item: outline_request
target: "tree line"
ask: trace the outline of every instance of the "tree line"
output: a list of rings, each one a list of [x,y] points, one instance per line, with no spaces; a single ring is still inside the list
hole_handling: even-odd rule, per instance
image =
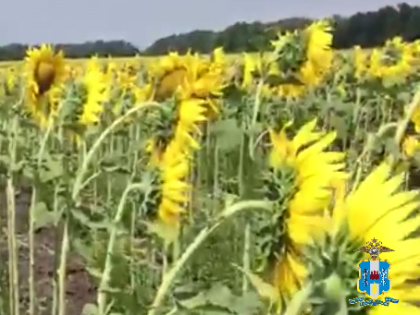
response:
[[[93,55],[104,57],[110,56],[119,57],[128,57],[136,55],[152,56],[165,54],[170,51],[176,51],[183,53],[189,50],[202,53],[209,53],[216,47],[222,46],[229,53],[236,53],[245,51],[252,52],[269,49],[271,40],[275,38],[279,31],[284,31],[300,29],[310,24],[312,20],[307,18],[295,17],[268,23],[255,22],[251,23],[239,22],[234,24],[219,32],[207,30],[195,30],[191,32],[182,34],[174,34],[157,40],[151,45],[143,50],[126,41],[98,41],[79,44],[59,44],[55,46],[64,50],[66,56],[70,58],[87,58]],[[334,27],[333,35],[334,35],[333,47],[337,49],[344,49],[359,45],[366,48],[375,47],[383,44],[386,40],[395,36],[401,36],[407,41],[413,41],[420,38],[420,6],[412,6],[404,2],[394,7],[387,6],[371,12],[357,13],[348,17],[334,15],[330,19]],[[0,60],[18,60],[24,57],[28,45],[20,44],[11,44],[0,47]]]

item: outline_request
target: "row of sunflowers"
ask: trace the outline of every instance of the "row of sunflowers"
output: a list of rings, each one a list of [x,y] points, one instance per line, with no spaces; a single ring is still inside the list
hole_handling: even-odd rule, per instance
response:
[[[23,64],[0,68],[0,168],[7,195],[6,237],[9,256],[5,290],[0,290],[0,305],[6,314],[68,314],[66,287],[66,266],[69,255],[74,252],[84,257],[85,265],[97,287],[96,300],[84,307],[85,314],[327,314],[420,314],[415,302],[420,300],[420,258],[418,177],[420,117],[420,42],[406,43],[399,37],[388,40],[383,47],[367,51],[358,47],[346,52],[332,51],[331,25],[326,21],[318,21],[304,29],[282,34],[273,42],[271,51],[229,59],[219,47],[209,56],[171,53],[147,62],[134,58],[123,63],[93,57],[84,64],[71,63],[49,44],[29,49]],[[357,296],[358,262],[367,256],[355,250],[375,238],[394,251],[384,254],[391,265],[392,297],[401,301],[396,305],[364,307],[347,303]],[[40,296],[33,270],[38,246],[35,233],[46,226],[57,231],[52,302],[40,311]],[[22,185],[30,185],[32,190],[27,233],[17,232],[15,195]],[[28,243],[29,272],[19,270],[19,247],[21,236]],[[22,273],[28,274],[28,305],[21,306],[22,289],[18,284]],[[187,287],[189,294],[178,293]]]

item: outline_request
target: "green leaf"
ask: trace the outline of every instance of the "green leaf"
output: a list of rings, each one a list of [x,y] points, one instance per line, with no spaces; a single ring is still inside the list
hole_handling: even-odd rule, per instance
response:
[[[285,315],[300,315],[306,306],[306,303],[310,294],[312,293],[312,286],[308,285],[310,286],[305,287],[300,291],[295,294],[285,313]]]
[[[191,310],[192,309],[197,308],[201,306],[203,306],[207,304],[207,301],[206,296],[204,292],[200,292],[199,294],[189,299],[181,301],[179,301],[179,304],[183,307]]]
[[[249,315],[257,314],[263,305],[259,299],[258,295],[253,292],[248,292],[243,296],[237,296],[232,293],[230,289],[221,283],[215,283],[209,290],[201,292],[197,295],[191,298],[176,302],[180,309],[176,314],[211,314],[215,315],[226,314]],[[187,309],[190,312],[186,312]]]
[[[56,213],[49,211],[45,203],[43,202],[38,202],[35,206],[34,208],[35,230],[44,227],[54,224],[59,221],[60,217],[61,217],[61,213]]]
[[[179,227],[175,225],[170,225],[164,224],[158,221],[156,221],[152,223],[147,223],[148,228],[151,233],[155,234],[164,241],[165,245],[168,246],[174,242],[179,236]]]
[[[230,308],[230,307],[236,298],[232,293],[229,288],[220,283],[216,283],[207,293],[206,296],[209,303],[213,305],[221,306],[226,308]]]
[[[216,122],[212,127],[212,132],[217,138],[217,143],[220,149],[224,151],[230,151],[235,149],[239,147],[241,142],[242,133],[243,133],[241,129],[238,125],[236,119],[227,119],[221,120]]]
[[[348,128],[347,124],[346,119],[345,117],[341,117],[336,115],[332,115],[334,116],[330,117],[330,121],[331,125],[336,132],[337,132],[337,136],[339,139],[343,139],[346,138],[348,132]]]
[[[242,296],[236,299],[236,300],[230,307],[230,309],[234,310],[237,314],[242,315],[251,315],[258,314],[258,310],[262,308],[263,304],[259,298],[259,296],[254,292],[248,292]]]
[[[39,170],[40,182],[45,183],[61,177],[63,176],[64,172],[61,159],[61,156],[53,156],[47,155],[45,158],[44,162],[41,169]]]
[[[249,279],[251,283],[257,291],[260,297],[268,300],[272,303],[276,302],[280,300],[280,295],[279,290],[270,284],[266,282],[258,276],[249,271],[246,270],[241,267],[234,265],[237,268],[245,274]]]

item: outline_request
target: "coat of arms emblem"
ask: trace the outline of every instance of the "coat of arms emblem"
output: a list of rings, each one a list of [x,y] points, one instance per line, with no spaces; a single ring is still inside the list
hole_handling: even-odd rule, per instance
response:
[[[394,251],[394,250],[382,245],[383,243],[374,238],[370,241],[366,242],[366,245],[356,250],[357,251],[370,254],[370,260],[362,260],[359,264],[359,277],[357,285],[358,292],[366,294],[370,298],[374,300],[386,292],[390,290],[390,280],[388,276],[390,265],[386,260],[381,260],[378,256],[382,253]]]

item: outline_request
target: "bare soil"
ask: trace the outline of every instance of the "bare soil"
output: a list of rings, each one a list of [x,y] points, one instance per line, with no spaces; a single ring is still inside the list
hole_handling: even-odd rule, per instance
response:
[[[56,237],[60,237],[61,233],[57,233],[54,228],[43,228],[36,232],[35,239],[35,282],[37,302],[37,315],[50,315],[52,304],[52,288],[54,271],[54,246]],[[96,296],[96,289],[87,272],[84,267],[83,260],[76,254],[70,253],[68,258],[67,267],[67,286],[66,290],[67,308],[66,315],[81,315],[85,304],[95,302]],[[31,192],[27,189],[23,189],[16,194],[16,226],[18,235],[19,259],[20,305],[22,305],[21,314],[26,314],[28,310],[29,296],[28,283],[29,265],[27,229],[28,223],[28,212],[31,196]],[[8,257],[7,245],[6,200],[4,189],[0,190],[0,256],[1,268],[5,268]],[[5,274],[1,269],[0,273]]]

